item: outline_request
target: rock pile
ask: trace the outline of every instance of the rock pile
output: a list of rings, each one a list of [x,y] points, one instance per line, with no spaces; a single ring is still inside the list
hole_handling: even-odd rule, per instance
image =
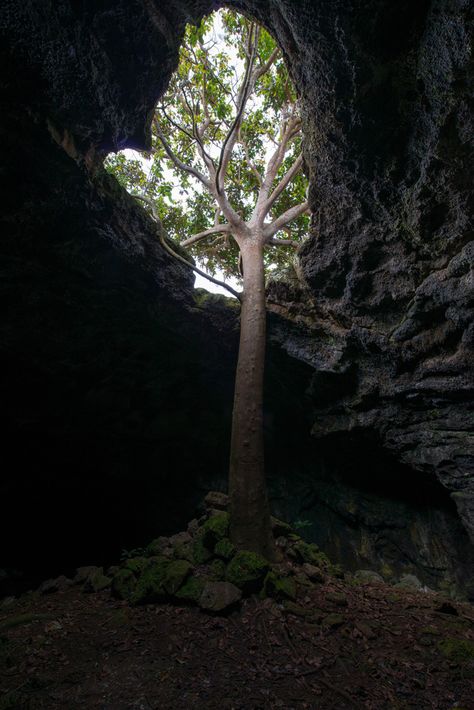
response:
[[[106,570],[96,567],[79,568],[74,582],[82,585],[85,592],[100,591],[109,588],[115,598],[128,601],[132,605],[171,602],[197,605],[207,612],[218,613],[232,610],[243,597],[254,594],[283,601],[295,601],[304,590],[316,583],[323,583],[327,575],[340,575],[340,571],[315,544],[306,543],[289,525],[272,517],[272,526],[280,561],[273,564],[254,552],[236,550],[229,537],[229,515],[226,509],[228,501],[226,494],[211,492],[205,498],[206,512],[201,518],[192,520],[186,530],[170,537],[159,537],[153,540],[142,550],[136,550],[119,564]]]

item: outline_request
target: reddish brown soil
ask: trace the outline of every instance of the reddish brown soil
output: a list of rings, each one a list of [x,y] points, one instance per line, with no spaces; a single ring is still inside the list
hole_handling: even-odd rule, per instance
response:
[[[321,609],[324,615],[336,612],[344,617],[344,623],[335,630],[288,612],[275,602],[247,599],[240,610],[225,618],[207,616],[196,608],[181,608],[169,605],[134,608],[110,599],[108,592],[86,595],[76,587],[47,597],[25,596],[3,612],[0,618],[0,673],[1,709],[16,708],[131,710],[179,710],[188,708],[249,710],[296,709],[364,709],[378,710],[474,708],[474,668],[472,658],[446,658],[438,646],[447,638],[474,641],[474,609],[464,604],[447,605],[439,595],[395,590],[386,585],[353,586],[332,578],[327,584],[316,586],[298,604],[307,609]],[[325,596],[333,591],[344,592],[348,605],[338,607]],[[6,629],[6,623],[18,623],[21,613],[44,616]]]

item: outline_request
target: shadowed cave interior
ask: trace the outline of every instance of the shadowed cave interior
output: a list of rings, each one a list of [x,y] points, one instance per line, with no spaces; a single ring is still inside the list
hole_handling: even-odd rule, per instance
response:
[[[301,533],[347,570],[374,569],[390,581],[411,572],[429,587],[472,599],[474,505],[472,496],[472,327],[468,277],[470,258],[468,152],[472,145],[472,96],[463,44],[470,24],[464,7],[435,9],[429,4],[356,3],[360,11],[308,2],[298,11],[294,3],[259,1],[229,3],[263,20],[282,46],[301,96],[305,133],[305,157],[314,216],[311,235],[300,253],[300,274],[268,286],[269,326],[265,405],[267,467],[274,514],[303,525]],[[0,485],[2,540],[0,594],[16,593],[85,563],[105,564],[156,536],[179,531],[196,513],[207,490],[225,490],[237,336],[236,307],[228,299],[194,291],[190,274],[159,249],[150,219],[101,167],[106,152],[125,147],[146,148],[149,113],[172,71],[185,22],[211,9],[208,3],[171,3],[169,8],[150,11],[148,2],[84,4],[82,16],[62,1],[49,13],[26,2],[7,18],[8,44],[1,57],[14,78],[3,83],[3,299],[9,305],[2,326],[2,419],[4,471]],[[443,56],[445,72],[436,71],[435,56]]]

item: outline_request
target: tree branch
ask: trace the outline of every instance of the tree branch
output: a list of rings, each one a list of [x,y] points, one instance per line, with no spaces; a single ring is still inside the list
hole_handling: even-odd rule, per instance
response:
[[[288,239],[289,240],[283,239],[270,238],[266,243],[271,245],[280,246],[290,246],[298,249],[299,243],[294,240]]]
[[[155,125],[159,138],[169,158],[179,169],[192,175],[202,182],[206,188],[210,189],[210,184],[206,177],[196,168],[192,166],[189,166],[182,161],[176,156],[167,140],[166,139],[157,121]]]
[[[180,246],[187,247],[211,235],[215,234],[224,233],[228,233],[231,225],[225,224],[220,224],[203,231],[181,242],[180,241]]]
[[[306,201],[287,210],[270,224],[264,225],[263,234],[266,241],[274,236],[273,235],[281,229],[287,224],[306,212],[309,206],[307,201]]]
[[[242,298],[240,294],[227,284],[207,274],[207,273],[200,269],[180,255],[175,252],[167,243],[164,234],[164,232],[161,221],[152,201],[145,197],[141,196],[133,196],[137,199],[141,200],[149,205],[152,211],[153,217],[158,227],[158,234],[161,245],[167,252],[177,260],[184,264],[211,282],[224,288],[227,290],[241,302]]]
[[[296,160],[283,177],[270,196],[265,203],[264,208],[265,214],[267,214],[278,197],[285,189],[302,167],[303,158],[301,153]]]
[[[258,39],[258,29],[254,23],[251,23],[249,29],[247,55],[247,59],[244,78],[240,88],[237,103],[237,113],[229,131],[223,143],[216,172],[216,177],[215,181],[217,193],[221,194],[224,183],[224,178],[229,160],[236,140],[238,130],[241,124],[247,101],[251,92],[250,88],[252,83],[252,71],[257,49]]]

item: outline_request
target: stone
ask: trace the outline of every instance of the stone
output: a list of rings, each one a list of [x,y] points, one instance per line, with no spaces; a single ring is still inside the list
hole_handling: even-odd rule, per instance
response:
[[[292,527],[287,523],[279,519],[272,516],[271,521],[272,530],[274,538],[278,538],[282,537],[286,538],[293,533]]]
[[[223,581],[225,577],[226,566],[224,561],[221,559],[216,559],[211,562],[210,568],[210,575],[213,580],[219,581]]]
[[[334,604],[337,606],[344,607],[348,605],[348,601],[346,595],[340,592],[328,592],[325,596],[326,601]]]
[[[262,588],[265,577],[270,568],[269,563],[261,556],[256,553],[245,551],[239,551],[229,563],[226,570],[226,577],[227,581],[235,585],[246,594],[257,592]]]
[[[137,581],[136,577],[132,570],[126,568],[122,568],[116,573],[112,579],[111,588],[111,593],[113,597],[122,600],[128,600],[131,596],[136,587]]]
[[[100,571],[98,571],[93,574],[89,575],[84,583],[83,588],[82,588],[84,592],[88,592],[90,593],[103,591],[111,586],[112,582],[112,579],[104,574]]]
[[[303,572],[311,582],[316,583],[324,583],[325,577],[320,568],[316,566],[309,563],[304,563],[301,568]]]
[[[217,542],[214,547],[214,554],[223,559],[228,560],[232,558],[235,553],[235,547],[232,543],[229,538],[225,537]]]
[[[330,565],[327,557],[319,548],[315,543],[307,543],[300,539],[296,541],[288,551],[288,555],[300,563],[308,563],[318,567]]]
[[[175,598],[181,601],[196,604],[198,604],[204,588],[205,584],[208,580],[192,576],[189,577],[175,594]]]
[[[358,631],[364,635],[367,639],[371,640],[376,639],[377,635],[374,631],[372,626],[368,623],[364,621],[360,621],[356,620],[354,624]]]
[[[69,588],[73,584],[72,580],[63,575],[61,575],[56,578],[47,580],[41,584],[38,590],[39,594],[44,595],[57,592],[62,591]]]
[[[219,513],[209,518],[204,524],[201,529],[202,541],[205,547],[213,551],[215,544],[228,536],[229,530],[229,514],[225,512],[219,512]]]
[[[323,617],[322,621],[322,625],[327,628],[336,629],[343,625],[346,620],[341,614],[333,613]]]
[[[294,578],[280,576],[273,571],[270,571],[265,578],[263,588],[265,595],[273,598],[279,601],[284,599],[295,600],[297,595],[296,584]]]
[[[207,611],[218,613],[231,610],[241,599],[242,595],[241,590],[233,584],[225,581],[219,582],[207,582],[205,585],[199,600],[199,604],[201,608]]]
[[[169,545],[174,548],[179,545],[183,545],[188,544],[192,542],[192,538],[188,531],[183,531],[173,535],[169,537]]]
[[[146,566],[148,562],[147,557],[134,557],[136,558],[131,558],[127,560],[123,564],[123,568],[131,570],[136,576],[139,576]]]
[[[209,561],[213,557],[213,553],[204,543],[204,537],[205,533],[201,527],[195,536],[192,547],[193,562],[197,565],[204,564]]]
[[[207,509],[214,509],[223,511],[227,511],[229,503],[229,496],[224,493],[215,491],[211,491],[204,497],[204,503]]]
[[[87,580],[89,576],[99,573],[103,573],[103,567],[93,566],[84,566],[77,568],[75,576],[73,580],[73,584],[83,584]]]
[[[110,565],[105,572],[106,575],[112,578],[120,571],[121,567],[117,565]]]
[[[362,584],[379,583],[383,583],[384,581],[381,575],[375,571],[369,570],[357,570],[354,574],[354,580]]]
[[[163,585],[167,593],[171,595],[175,594],[183,584],[187,577],[190,575],[193,568],[189,561],[183,560],[178,560],[170,562],[166,569]]]
[[[405,574],[400,577],[399,582],[393,585],[396,588],[400,588],[410,590],[421,590],[422,586],[421,582],[415,575],[409,574]]]
[[[140,605],[150,603],[159,603],[165,601],[168,596],[165,587],[166,574],[169,566],[171,564],[169,560],[163,557],[155,557],[150,559],[148,564],[142,573],[130,598],[130,602],[134,605]]]
[[[145,554],[150,557],[163,554],[163,551],[171,548],[169,538],[162,536],[160,536],[149,543],[145,550]]]
[[[187,532],[192,536],[194,536],[197,532],[199,528],[199,524],[197,519],[195,518],[188,523],[187,530]]]

